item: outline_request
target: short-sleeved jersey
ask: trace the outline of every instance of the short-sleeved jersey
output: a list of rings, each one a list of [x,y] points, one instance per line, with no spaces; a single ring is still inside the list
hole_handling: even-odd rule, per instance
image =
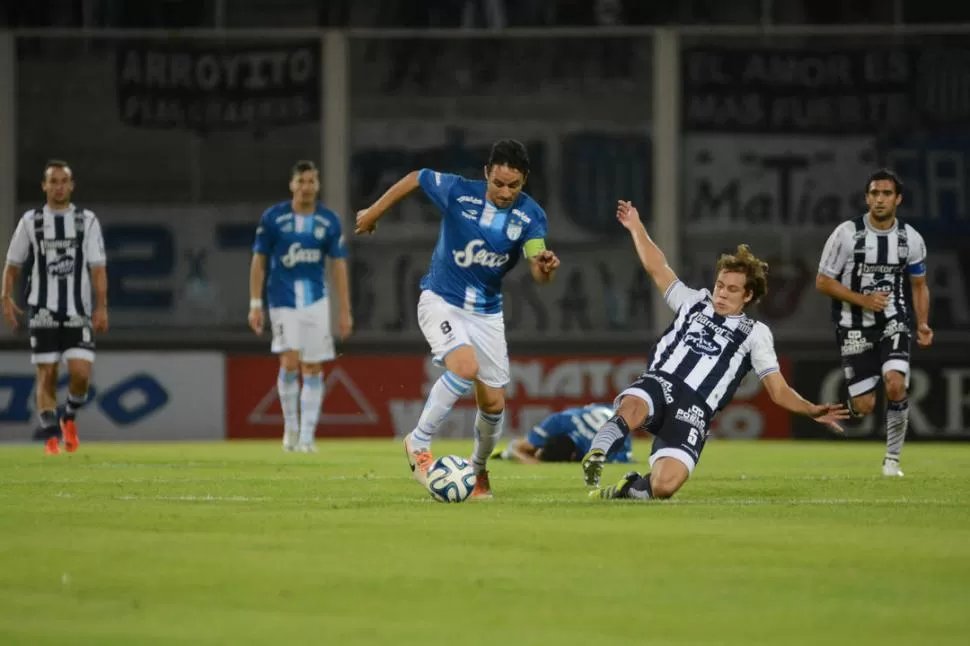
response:
[[[532,198],[523,192],[509,209],[499,209],[486,199],[486,183],[423,168],[419,174],[419,185],[443,214],[438,240],[433,253],[428,273],[421,279],[421,287],[437,294],[450,304],[474,312],[492,314],[502,312],[501,281],[524,254],[525,241],[545,238],[547,234],[546,213]]]
[[[773,344],[773,337],[768,327],[742,313],[735,316],[723,316],[715,312],[710,291],[691,289],[678,280],[667,289],[664,300],[676,313],[675,319],[652,349],[647,369],[673,376],[695,391],[706,404],[712,413],[719,411],[729,402],[744,376],[753,368],[760,379],[780,369]]]
[[[312,214],[303,215],[294,213],[290,201],[272,206],[263,213],[256,234],[253,251],[268,257],[267,299],[269,308],[305,308],[326,296],[325,271],[325,257],[345,258],[347,253],[339,217],[331,210],[318,203]]]
[[[581,456],[589,452],[596,433],[603,424],[614,415],[613,409],[606,404],[590,404],[586,406],[568,409],[550,415],[527,434],[526,440],[536,448],[544,447],[549,438],[562,435],[568,436],[575,444],[577,454]],[[625,463],[632,461],[632,434],[628,434],[621,445],[611,450],[607,457],[607,461]]]
[[[853,328],[884,327],[889,320],[899,320],[908,324],[911,318],[911,298],[906,276],[925,276],[927,250],[923,238],[913,227],[898,220],[889,229],[881,230],[872,227],[867,214],[838,225],[823,247],[818,273],[837,280],[854,292],[868,294],[881,291],[889,295],[885,308],[879,313],[835,299],[832,305],[833,320],[839,327]]]

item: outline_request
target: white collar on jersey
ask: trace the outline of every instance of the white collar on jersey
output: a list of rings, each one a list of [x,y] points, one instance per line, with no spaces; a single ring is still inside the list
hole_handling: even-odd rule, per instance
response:
[[[888,234],[894,232],[898,226],[898,219],[894,217],[893,226],[887,229],[879,229],[873,226],[871,222],[871,214],[868,211],[864,216],[864,224],[868,230],[878,235],[881,234]]]
[[[47,214],[58,215],[62,215],[70,213],[76,210],[75,204],[72,201],[65,210],[59,211],[52,210],[49,205],[45,203],[43,209],[43,213]]]

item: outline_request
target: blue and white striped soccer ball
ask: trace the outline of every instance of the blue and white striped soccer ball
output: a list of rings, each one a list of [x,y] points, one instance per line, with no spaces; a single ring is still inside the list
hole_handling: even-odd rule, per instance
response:
[[[428,488],[431,495],[437,501],[446,503],[463,502],[470,496],[476,483],[476,476],[472,466],[464,459],[455,455],[448,455],[436,459],[428,471]]]

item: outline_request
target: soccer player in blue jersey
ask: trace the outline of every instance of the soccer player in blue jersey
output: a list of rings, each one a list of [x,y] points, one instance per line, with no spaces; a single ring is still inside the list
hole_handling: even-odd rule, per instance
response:
[[[591,448],[592,441],[598,429],[613,416],[613,408],[607,404],[596,403],[581,407],[570,408],[550,415],[530,430],[526,437],[514,439],[504,450],[497,451],[492,457],[527,464],[537,464],[543,462],[578,462]],[[609,449],[606,456],[606,463],[628,463],[633,461],[632,450],[632,434],[627,434],[623,440]]]
[[[505,402],[504,390],[509,381],[509,363],[504,324],[501,287],[503,277],[525,256],[534,280],[541,285],[550,282],[560,262],[556,255],[545,248],[547,221],[545,211],[523,190],[531,167],[525,146],[511,139],[495,142],[484,170],[484,180],[475,180],[428,169],[411,172],[388,189],[373,205],[357,213],[356,234],[372,233],[386,210],[420,187],[444,215],[428,273],[421,280],[422,291],[417,308],[419,324],[436,360],[448,369],[433,386],[416,428],[403,439],[414,478],[426,486],[427,472],[433,460],[430,448],[433,437],[456,401],[474,388],[478,410],[475,426],[475,445],[471,460],[477,475],[473,498],[492,497],[486,464],[502,431]]]
[[[263,213],[256,234],[250,273],[250,306],[248,320],[251,328],[258,336],[263,332],[264,316],[262,293],[265,283],[272,334],[272,350],[280,359],[277,387],[284,419],[283,449],[287,451],[315,452],[314,438],[324,393],[322,362],[334,360],[335,354],[331,331],[329,298],[325,282],[326,257],[331,258],[330,277],[339,301],[339,333],[341,341],[350,335],[353,327],[346,260],[347,252],[339,218],[335,213],[317,201],[320,185],[318,170],[312,161],[298,161],[292,169],[290,184],[292,199],[272,206]],[[302,371],[302,390],[299,382]]]

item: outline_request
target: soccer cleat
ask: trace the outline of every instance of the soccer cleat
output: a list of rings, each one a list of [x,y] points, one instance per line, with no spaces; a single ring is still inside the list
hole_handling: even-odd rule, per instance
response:
[[[591,449],[582,460],[582,466],[584,473],[585,483],[587,487],[598,487],[602,470],[606,459],[606,453],[600,449]]]
[[[491,490],[490,485],[488,472],[487,470],[483,470],[476,473],[476,484],[470,496],[471,499],[492,499],[494,496]]]
[[[904,473],[900,469],[899,461],[888,458],[883,460],[882,471],[882,475],[888,477],[903,477]]]
[[[496,460],[503,459],[503,451],[505,450],[500,446],[495,448],[489,457],[492,460]]]
[[[296,447],[296,451],[300,453],[316,453],[317,449],[314,443],[308,443],[300,442]]]
[[[284,430],[282,447],[285,452],[294,452],[297,447],[299,433],[298,431]]]
[[[61,419],[60,426],[64,439],[65,448],[68,453],[72,453],[78,450],[79,442],[75,421],[72,419]]]
[[[411,442],[411,432],[404,437],[404,445],[410,468],[416,481],[418,481],[422,486],[427,487],[428,481],[428,472],[434,461],[433,457],[430,451],[426,449],[413,449]]]
[[[635,482],[641,477],[639,473],[634,471],[624,475],[616,484],[601,488],[595,489],[588,494],[590,498],[597,499],[616,499],[627,498],[630,487]]]
[[[45,455],[60,455],[59,441],[57,437],[49,437],[45,443]]]

